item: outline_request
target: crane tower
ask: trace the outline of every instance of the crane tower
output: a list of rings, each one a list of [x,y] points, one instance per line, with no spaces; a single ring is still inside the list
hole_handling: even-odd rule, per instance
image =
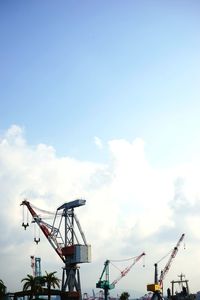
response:
[[[31,267],[33,271],[33,276],[36,277],[40,277],[42,276],[41,267],[41,258],[39,257],[35,257],[32,255],[31,257],[30,255],[31,261]]]
[[[73,201],[65,203],[57,208],[52,225],[48,223],[44,222],[40,214],[35,211],[37,210],[42,213],[45,210],[41,210],[35,207],[29,202],[25,199],[20,205],[25,205],[31,214],[33,218],[33,222],[37,223],[40,229],[64,264],[63,270],[62,281],[62,291],[67,292],[67,299],[77,299],[82,300],[82,298],[79,269],[78,263],[86,263],[91,262],[91,246],[87,244],[87,242],[78,219],[74,211],[75,208],[85,205],[86,200],[78,199]],[[26,223],[22,222],[22,226],[26,229]],[[80,237],[82,241],[80,243]]]

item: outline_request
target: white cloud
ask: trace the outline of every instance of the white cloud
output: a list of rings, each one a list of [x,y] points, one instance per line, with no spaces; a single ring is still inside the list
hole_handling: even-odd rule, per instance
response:
[[[118,288],[130,288],[146,292],[146,284],[153,280],[153,264],[174,247],[180,235],[185,232],[189,240],[188,252],[180,250],[167,276],[165,286],[167,287],[170,281],[176,278],[178,273],[184,272],[187,276],[192,276],[191,259],[199,261],[198,249],[200,241],[198,226],[200,221],[199,187],[198,183],[199,173],[199,163],[194,163],[175,167],[169,170],[154,168],[148,161],[145,154],[144,141],[136,138],[132,143],[125,140],[113,140],[108,142],[107,150],[112,160],[106,164],[81,161],[74,158],[57,156],[55,150],[50,146],[41,144],[34,147],[27,144],[24,136],[24,132],[19,126],[12,126],[0,139],[0,170],[1,212],[0,227],[1,237],[0,244],[1,270],[5,270],[0,275],[7,285],[9,290],[21,288],[20,279],[31,273],[30,262],[30,255],[35,254],[42,257],[42,270],[61,272],[62,264],[45,239],[37,247],[33,242],[33,228],[25,231],[21,226],[22,216],[21,201],[25,198],[38,207],[48,210],[55,210],[61,203],[84,197],[87,201],[85,206],[76,210],[88,242],[92,244],[93,263],[81,266],[82,286],[94,288],[103,268],[103,264],[106,259],[116,259],[125,258],[137,255],[144,251],[147,253],[146,262],[146,268],[142,268],[140,263],[134,267],[129,274],[118,283]],[[193,275],[192,290],[198,289],[198,277],[200,272],[196,269],[196,280]],[[102,145],[97,138],[96,143]],[[86,277],[82,272],[88,272]],[[188,257],[187,262],[184,255]]]
[[[100,138],[95,136],[94,139],[94,141],[96,145],[99,149],[102,149],[103,148],[103,144],[101,139]]]

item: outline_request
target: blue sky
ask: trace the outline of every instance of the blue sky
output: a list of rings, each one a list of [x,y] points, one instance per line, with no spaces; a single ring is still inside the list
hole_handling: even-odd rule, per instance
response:
[[[0,20],[1,50],[0,66],[1,130],[6,129],[13,123],[25,128],[28,141],[33,144],[43,142],[54,146],[58,154],[74,155],[79,158],[105,160],[105,155],[96,151],[93,142],[94,135],[106,142],[111,139],[124,138],[131,141],[138,136],[145,140],[150,159],[156,164],[169,164],[186,159],[194,152],[198,152],[200,148],[198,137],[199,129],[199,48],[200,44],[199,33],[199,1],[58,1],[1,1]]]
[[[19,227],[21,214],[19,205],[24,197],[41,208],[54,210],[64,202],[81,197],[87,200],[86,208],[80,212],[80,220],[88,240],[92,245],[93,263],[82,267],[87,273],[87,281],[83,278],[83,287],[94,288],[106,259],[128,258],[146,251],[148,263],[144,274],[138,266],[137,278],[133,280],[141,293],[146,292],[146,283],[150,283],[153,278],[153,264],[166,254],[175,244],[182,233],[188,237],[189,251],[181,254],[169,275],[167,284],[182,272],[192,279],[192,291],[198,291],[200,271],[193,272],[200,260],[199,254],[200,198],[199,180],[200,176],[200,120],[200,83],[200,34],[200,1],[135,1],[99,1],[31,1],[18,1],[0,0],[0,6],[0,167],[0,188],[2,201],[0,224],[1,235],[0,246],[1,267],[6,272],[0,276],[8,285],[9,290],[19,289],[21,279],[29,272],[29,256],[35,254],[42,257],[43,270],[52,271],[60,269],[60,264],[45,242],[37,249],[33,248],[30,233],[22,231]],[[119,288],[129,288],[133,281],[132,274]],[[10,274],[15,274],[15,280],[10,281]]]

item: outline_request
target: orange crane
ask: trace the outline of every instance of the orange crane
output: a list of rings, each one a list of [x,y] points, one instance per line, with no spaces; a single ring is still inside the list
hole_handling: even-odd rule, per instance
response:
[[[153,292],[157,294],[159,293],[163,293],[163,281],[171,266],[173,259],[176,257],[179,247],[185,236],[185,234],[182,234],[177,243],[175,247],[166,255],[156,263],[154,264],[155,270],[154,284],[148,284],[147,287],[147,291],[149,291]],[[169,255],[170,253],[169,261],[168,259],[167,263],[164,268],[161,272],[159,279],[158,278],[158,263],[164,259],[165,257]]]

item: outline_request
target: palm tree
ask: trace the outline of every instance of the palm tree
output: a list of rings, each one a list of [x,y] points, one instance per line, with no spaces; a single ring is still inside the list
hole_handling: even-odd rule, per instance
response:
[[[38,294],[42,291],[42,287],[40,282],[40,278],[32,276],[32,275],[27,274],[27,277],[22,279],[21,282],[25,282],[23,287],[23,291],[26,291],[30,289],[30,298],[28,299],[32,300],[33,296],[33,295],[37,295]]]
[[[48,295],[48,300],[50,300],[51,296],[51,287],[54,288],[58,287],[59,289],[59,283],[60,279],[58,279],[55,275],[56,272],[57,274],[56,270],[55,272],[47,273],[45,270],[46,275],[44,276],[43,277],[43,278],[47,285]]]
[[[128,292],[123,292],[120,297],[120,300],[128,300],[130,295],[129,294]]]

